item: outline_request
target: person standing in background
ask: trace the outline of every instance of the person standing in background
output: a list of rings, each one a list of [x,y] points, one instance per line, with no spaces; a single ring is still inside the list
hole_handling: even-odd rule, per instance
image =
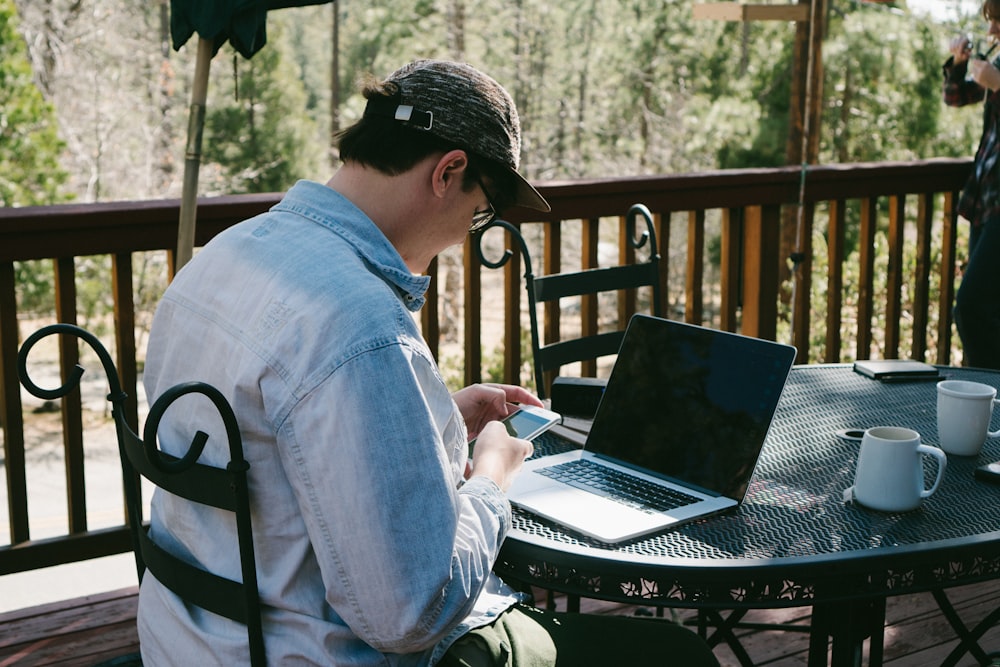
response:
[[[984,101],[983,130],[971,173],[962,191],[957,212],[971,222],[968,260],[957,295],[954,312],[956,325],[962,343],[965,365],[1000,370],[1000,164],[1000,70],[987,59],[1000,39],[1000,0],[984,0],[980,11],[988,23],[988,35],[993,43],[987,54],[973,54],[970,40],[964,36],[953,39],[949,48],[951,55],[943,67],[944,80],[943,89],[944,103],[956,107]]]

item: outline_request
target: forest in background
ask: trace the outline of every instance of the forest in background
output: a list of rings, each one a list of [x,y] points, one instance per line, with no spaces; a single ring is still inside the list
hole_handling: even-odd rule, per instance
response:
[[[355,81],[367,72],[381,77],[412,58],[428,57],[464,60],[490,73],[512,92],[524,125],[523,169],[534,180],[692,172],[718,168],[775,166],[785,163],[794,24],[785,22],[736,23],[692,20],[692,0],[482,0],[341,0],[334,4],[271,11],[266,46],[248,61],[224,44],[212,63],[201,192],[208,194],[286,190],[298,177],[325,179],[335,166],[331,132],[356,120],[363,106]],[[49,122],[63,146],[52,153],[67,176],[60,188],[0,201],[5,206],[47,203],[70,197],[82,202],[174,197],[179,195],[195,39],[176,52],[170,46],[168,0],[15,0],[12,16],[25,43],[1,47],[0,62],[27,58],[33,82],[52,114],[35,122]],[[821,163],[888,160],[970,155],[979,131],[978,110],[945,110],[940,99],[940,70],[949,37],[959,31],[985,36],[981,17],[959,15],[951,26],[906,12],[904,2],[873,4],[852,0],[830,0],[829,31],[824,41],[825,93],[820,154]],[[338,74],[332,75],[334,12],[337,16]],[[0,157],[8,149],[0,136]]]
[[[523,125],[522,172],[535,181],[693,172],[716,169],[785,165],[795,24],[784,22],[732,23],[692,19],[692,0],[480,0],[340,0],[335,4],[277,10],[269,14],[266,45],[250,60],[223,44],[212,63],[199,193],[205,195],[282,191],[299,178],[325,180],[337,165],[331,137],[359,117],[364,102],[356,92],[360,75],[383,76],[415,57],[462,59],[488,72],[510,90],[520,110]],[[174,51],[169,32],[169,0],[0,0],[0,206],[180,197],[196,40]],[[978,15],[959,12],[943,24],[909,12],[904,1],[876,4],[853,0],[829,0],[828,30],[823,42],[824,87],[819,163],[838,163],[971,155],[981,129],[980,106],[950,110],[940,100],[941,67],[950,37],[960,32],[985,39],[985,23]],[[51,297],[51,266],[27,262],[18,268],[21,312],[46,309]],[[106,311],[106,273],[96,258],[93,267],[78,266],[84,317]],[[163,258],[140,270],[140,305],[154,306],[163,284]],[[461,263],[460,250],[442,256],[443,271]],[[719,245],[709,238],[709,254]]]

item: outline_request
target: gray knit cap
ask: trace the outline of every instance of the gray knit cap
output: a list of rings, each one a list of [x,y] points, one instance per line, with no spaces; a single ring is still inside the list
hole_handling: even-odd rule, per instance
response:
[[[517,172],[521,144],[519,118],[513,101],[505,89],[491,77],[466,64],[436,60],[417,60],[388,75],[386,82],[395,83],[399,92],[391,97],[375,96],[369,99],[364,115],[389,117],[428,132],[506,167],[517,178],[514,204],[548,212],[551,207],[532,186]]]

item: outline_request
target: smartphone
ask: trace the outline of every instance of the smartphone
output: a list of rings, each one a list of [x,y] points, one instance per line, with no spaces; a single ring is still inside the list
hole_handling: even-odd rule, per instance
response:
[[[974,470],[974,478],[995,484],[1000,484],[1000,462],[992,462],[978,467]]]
[[[502,422],[510,435],[521,439],[532,440],[550,427],[562,421],[561,415],[550,410],[529,405],[521,405],[518,409],[506,417]],[[475,438],[469,442],[469,455],[471,459],[475,442]]]
[[[559,423],[562,419],[561,415],[547,409],[528,405],[524,405],[507,417],[502,422],[511,436],[529,440],[534,438],[555,424]]]

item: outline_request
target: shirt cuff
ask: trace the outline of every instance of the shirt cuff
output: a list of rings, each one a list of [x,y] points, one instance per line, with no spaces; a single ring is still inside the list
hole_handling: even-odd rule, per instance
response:
[[[461,494],[474,496],[481,500],[493,509],[500,522],[499,537],[501,541],[509,530],[512,523],[511,509],[509,501],[506,495],[494,481],[488,477],[480,475],[468,479],[458,492]]]

